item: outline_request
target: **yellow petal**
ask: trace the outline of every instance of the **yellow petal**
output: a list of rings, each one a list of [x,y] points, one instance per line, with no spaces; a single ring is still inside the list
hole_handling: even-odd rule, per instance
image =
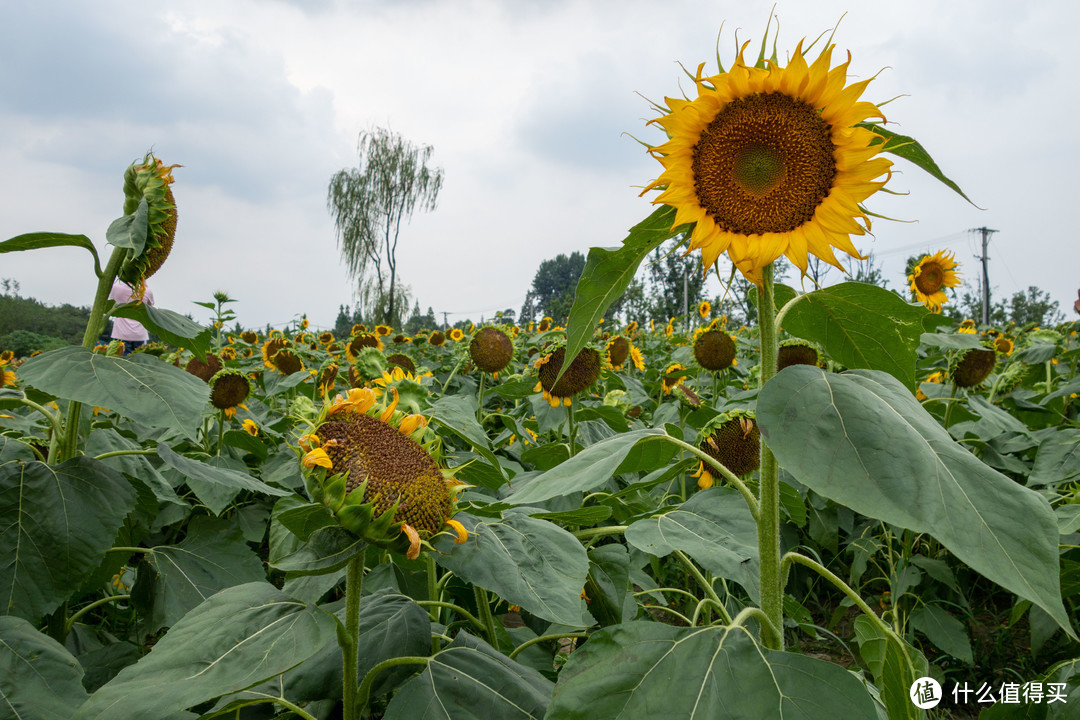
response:
[[[401,529],[408,537],[410,544],[406,554],[407,559],[414,560],[418,558],[421,548],[421,543],[419,535],[413,527],[406,523],[402,523]]]
[[[332,470],[332,462],[324,449],[320,448],[316,448],[307,453],[303,458],[303,466],[309,470],[317,466]]]
[[[455,544],[462,544],[466,542],[468,538],[468,532],[462,523],[454,519],[450,519],[445,522],[456,532]]]

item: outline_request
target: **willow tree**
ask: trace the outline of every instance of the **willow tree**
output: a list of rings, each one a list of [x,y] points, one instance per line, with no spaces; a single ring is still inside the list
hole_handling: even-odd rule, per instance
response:
[[[443,170],[428,166],[433,150],[431,146],[416,146],[398,134],[382,128],[360,132],[358,143],[359,166],[335,172],[329,183],[327,204],[336,226],[338,243],[349,274],[369,290],[374,282],[377,306],[382,307],[385,298],[385,323],[392,324],[395,317],[397,266],[396,252],[402,222],[418,210],[429,211],[434,210],[443,178]]]

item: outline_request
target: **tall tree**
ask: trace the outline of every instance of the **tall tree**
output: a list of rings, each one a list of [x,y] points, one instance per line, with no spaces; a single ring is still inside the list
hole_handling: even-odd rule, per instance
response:
[[[346,168],[334,174],[329,183],[327,205],[337,228],[338,243],[350,275],[361,280],[362,288],[366,277],[369,290],[373,289],[378,299],[373,306],[386,309],[381,319],[388,324],[394,325],[401,293],[396,289],[397,269],[396,253],[402,221],[418,210],[434,211],[443,179],[443,170],[427,165],[433,153],[433,146],[416,146],[397,134],[382,128],[361,132],[358,141],[359,166],[355,168]],[[362,291],[361,296],[372,297]]]
[[[524,323],[547,315],[560,323],[565,321],[573,305],[577,284],[585,265],[585,256],[576,251],[569,256],[562,254],[542,262],[534,276],[531,288],[527,293],[520,315],[520,321]]]
[[[688,318],[693,316],[701,300],[705,298],[704,289],[705,279],[699,255],[684,255],[680,239],[665,243],[653,251],[649,269],[653,298],[650,314],[653,321],[666,323],[670,318],[686,314]]]

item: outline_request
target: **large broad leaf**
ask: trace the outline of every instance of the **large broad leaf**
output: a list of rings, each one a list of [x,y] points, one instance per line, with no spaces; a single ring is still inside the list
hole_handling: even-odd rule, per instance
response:
[[[174,428],[194,440],[209,397],[209,386],[194,375],[150,355],[134,354],[124,357],[113,357],[94,353],[82,347],[68,347],[47,352],[29,359],[18,370],[18,376],[27,384],[59,397],[106,408],[147,426]]]
[[[514,662],[478,639],[461,632],[450,646],[430,659],[422,673],[401,687],[387,708],[385,720],[520,720],[544,718],[550,699],[553,684],[537,671]]]
[[[499,483],[489,489],[494,489],[507,481],[506,475],[496,457],[490,449],[490,442],[486,433],[476,419],[476,404],[471,398],[456,396],[445,396],[434,403],[427,411],[431,421],[435,423],[466,441],[479,455],[485,459],[498,474]]]
[[[0,717],[22,720],[68,720],[79,706],[86,700],[87,694],[82,684],[83,670],[78,661],[59,643],[38,631],[24,619],[13,617],[0,617]]]
[[[802,720],[868,719],[876,717],[872,700],[860,680],[842,667],[804,655],[766,650],[757,645],[745,628],[704,627],[680,628],[659,623],[638,621],[604,629],[594,634],[572,654],[559,676],[547,717],[568,720],[602,718],[609,720],[667,720],[672,717],[693,720],[719,720],[755,718],[798,718]]]
[[[927,662],[921,653],[894,634],[887,633],[872,620],[863,614],[855,619],[854,628],[860,652],[874,678],[890,720],[922,720],[926,717],[911,701],[909,694],[912,684],[919,678],[929,675]]]
[[[149,200],[144,196],[139,202],[134,212],[122,216],[113,221],[107,229],[106,234],[106,241],[117,247],[128,248],[132,250],[130,257],[137,257],[143,254],[149,229]]]
[[[191,349],[200,359],[204,359],[206,353],[210,351],[211,333],[210,329],[202,326],[185,316],[170,310],[156,308],[140,302],[122,305],[112,310],[111,314],[116,317],[126,318],[138,321],[168,344]]]
[[[973,665],[973,653],[964,623],[959,620],[939,605],[920,605],[909,615],[910,627],[923,633],[935,646],[970,666]]]
[[[365,596],[360,600],[358,634],[358,675],[355,683],[359,685],[370,669],[381,662],[395,657],[427,655],[431,649],[431,622],[426,611],[406,596],[383,590]],[[286,675],[285,682],[285,695],[296,703],[341,697],[343,663],[341,649],[336,640],[330,642],[318,653]],[[413,674],[416,666],[402,666],[379,674],[372,688],[373,697],[385,694]],[[345,613],[343,605],[335,614],[344,623]]]
[[[97,568],[125,518],[135,505],[136,495],[129,482],[119,473],[100,462],[80,456],[53,467],[40,462],[15,461],[0,466],[0,559],[0,614],[14,614],[34,622],[54,609],[80,587],[85,578]]]
[[[784,329],[796,336],[819,343],[833,359],[847,367],[872,369],[887,372],[912,389],[915,384],[915,352],[922,334],[922,318],[927,312],[924,308],[907,303],[897,294],[871,284],[852,282],[845,282],[800,296],[791,306],[782,321]]]
[[[344,567],[351,558],[367,546],[366,541],[354,535],[344,528],[337,525],[330,525],[313,531],[307,541],[294,550],[288,552],[280,557],[273,555],[269,558],[271,564],[275,569],[299,575],[320,575],[334,572]],[[286,547],[292,543],[285,542]]]
[[[566,333],[566,357],[575,358],[589,341],[597,324],[612,303],[620,298],[633,279],[641,263],[649,253],[673,235],[672,226],[676,211],[672,206],[663,205],[642,222],[632,228],[620,248],[594,247],[590,249],[576,289],[575,299],[569,315]]]
[[[661,429],[642,429],[615,435],[590,446],[571,458],[516,488],[514,492],[502,500],[513,505],[533,504],[575,492],[595,489],[619,473],[637,470],[641,467],[621,467],[633,449],[640,444],[653,443],[676,448],[664,440],[665,432]],[[673,451],[664,461],[670,460]],[[658,460],[660,455],[652,459]]]
[[[245,542],[238,524],[200,516],[193,520],[183,541],[176,545],[155,547],[151,549],[139,571],[138,584],[148,583],[150,587],[140,587],[138,593],[153,597],[148,619],[150,630],[173,625],[192,609],[224,588],[267,579],[260,557]]]
[[[630,525],[625,532],[627,542],[638,549],[659,557],[665,556],[676,550],[682,550],[714,575],[739,582],[757,603],[760,596],[759,566],[757,544],[757,526],[742,496],[735,489],[718,487],[699,492],[677,509],[656,517],[640,520]]]
[[[310,657],[335,637],[337,624],[329,614],[316,607],[298,602],[267,583],[259,582],[229,588],[213,596],[186,615],[137,663],[122,670],[115,678],[93,694],[74,716],[78,720],[138,720],[160,717],[254,685],[285,672]]]
[[[446,536],[439,537],[435,545],[440,552],[434,556],[437,563],[468,582],[497,593],[502,599],[548,621],[576,627],[586,627],[594,624],[580,595],[585,585],[589,568],[587,552],[573,535],[552,523],[513,512],[501,520],[484,519],[461,513],[455,516],[469,531],[468,541],[456,545]]]
[[[201,482],[278,496],[287,496],[292,494],[290,491],[268,485],[241,471],[215,466],[179,455],[163,443],[158,445],[158,454],[165,463],[188,478]]]
[[[785,368],[760,391],[756,418],[766,441],[781,463],[798,481],[822,495],[867,516],[935,537],[963,562],[1000,585],[1040,606],[1073,635],[1060,595],[1057,523],[1046,499],[993,470],[955,442],[904,386],[887,374],[870,371],[829,374],[808,365]]]
[[[1057,431],[1039,445],[1032,471],[1028,479],[1028,485],[1033,486],[1049,485],[1055,487],[1060,487],[1080,476],[1080,430],[1073,428],[1066,428]]]
[[[100,276],[102,272],[99,257],[95,247],[87,236],[79,234],[69,234],[46,232],[39,232],[20,235],[0,243],[0,253],[30,250],[34,249],[66,246],[81,247],[87,250],[93,255],[96,274]]]
[[[159,501],[180,505],[188,505],[176,493],[172,487],[148,459],[146,455],[138,454],[124,454],[106,458],[100,461],[128,476],[137,478],[150,488]],[[85,449],[87,455],[94,456],[117,452],[132,451],[140,451],[144,449],[142,445],[125,437],[113,428],[94,429],[90,434]]]

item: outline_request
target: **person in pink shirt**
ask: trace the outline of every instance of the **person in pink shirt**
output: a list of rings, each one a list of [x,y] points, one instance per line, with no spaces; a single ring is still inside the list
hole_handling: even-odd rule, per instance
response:
[[[111,335],[112,339],[124,341],[124,354],[126,355],[148,342],[149,334],[145,327],[137,321],[118,317],[114,317]],[[130,302],[133,297],[133,290],[127,283],[117,280],[112,287],[109,297],[119,305]],[[154,306],[154,294],[147,286],[141,300],[148,305]]]

